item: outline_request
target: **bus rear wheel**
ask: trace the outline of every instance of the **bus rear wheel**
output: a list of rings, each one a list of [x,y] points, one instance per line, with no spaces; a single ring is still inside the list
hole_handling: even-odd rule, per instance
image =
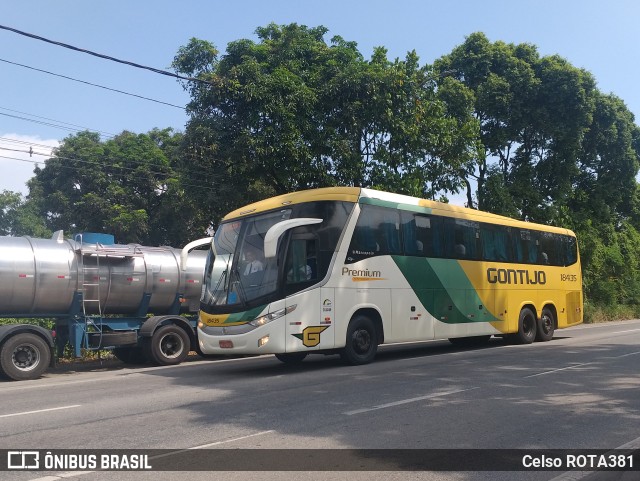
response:
[[[518,344],[530,344],[535,340],[537,331],[537,323],[536,316],[530,308],[525,307],[521,310],[519,318],[518,331],[517,333],[513,335],[513,340]]]
[[[537,322],[537,328],[536,341],[549,341],[553,338],[555,327],[555,317],[551,309],[545,307],[542,311],[540,318]]]
[[[358,315],[351,320],[347,331],[346,344],[340,353],[342,359],[349,364],[354,365],[358,365],[370,363],[375,357],[377,350],[377,335],[374,323],[371,319],[363,315]]]

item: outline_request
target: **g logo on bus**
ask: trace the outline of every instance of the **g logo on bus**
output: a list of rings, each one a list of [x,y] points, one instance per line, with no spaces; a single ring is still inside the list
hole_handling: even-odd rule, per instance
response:
[[[330,326],[309,326],[303,330],[301,334],[291,334],[296,338],[300,339],[305,347],[313,347],[317,346],[320,342],[320,334]]]

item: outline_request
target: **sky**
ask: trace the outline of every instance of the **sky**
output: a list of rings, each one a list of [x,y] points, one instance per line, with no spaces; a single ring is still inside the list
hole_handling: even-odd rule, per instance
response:
[[[591,71],[603,93],[613,93],[622,99],[640,122],[640,29],[636,27],[640,16],[640,2],[633,0],[453,0],[365,0],[360,1],[332,0],[248,0],[242,1],[192,0],[112,0],[108,2],[23,0],[3,9],[0,25],[88,50],[167,71],[178,49],[194,37],[211,41],[223,54],[229,42],[243,38],[256,40],[255,29],[273,22],[280,24],[297,23],[312,27],[322,25],[329,29],[327,40],[336,35],[357,43],[361,53],[368,59],[377,45],[387,47],[390,58],[402,57],[413,49],[427,65],[459,45],[473,32],[483,31],[491,41],[534,44],[542,56],[558,54],[577,67]],[[38,161],[41,166],[53,147],[70,134],[87,129],[100,132],[105,139],[126,130],[142,134],[156,127],[183,131],[188,120],[184,110],[35,71],[39,69],[180,106],[190,99],[176,79],[77,52],[0,29],[0,189],[28,193],[26,183]]]

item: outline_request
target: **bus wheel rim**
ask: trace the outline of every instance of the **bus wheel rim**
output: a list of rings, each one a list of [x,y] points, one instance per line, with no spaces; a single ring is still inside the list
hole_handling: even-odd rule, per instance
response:
[[[362,354],[366,353],[370,349],[371,343],[371,336],[367,329],[359,329],[354,332],[352,340],[354,349],[357,353]]]

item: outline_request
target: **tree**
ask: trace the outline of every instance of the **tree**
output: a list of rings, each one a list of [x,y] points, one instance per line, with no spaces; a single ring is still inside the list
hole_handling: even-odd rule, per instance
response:
[[[7,235],[11,235],[15,230],[16,219],[18,210],[22,203],[22,197],[19,193],[5,190],[0,193],[0,235],[6,236]]]
[[[502,42],[491,43],[483,33],[474,33],[461,45],[434,63],[438,72],[448,72],[472,91],[475,97],[474,114],[480,124],[481,151],[474,164],[469,164],[463,175],[477,183],[477,206],[482,209],[494,202],[483,197],[492,191],[484,189],[490,164],[499,166],[503,183],[512,199],[513,207],[509,211],[517,210],[522,218],[546,222],[554,217],[555,204],[563,205],[570,196],[572,183],[577,172],[576,164],[582,140],[591,122],[595,82],[588,72],[574,67],[558,56],[540,57],[535,47],[528,44],[513,45]],[[467,180],[469,201],[472,183]]]
[[[192,98],[189,107],[190,117],[185,137],[187,151],[194,153],[193,162],[209,173],[203,180],[224,192],[209,196],[208,203],[217,215],[255,199],[301,189],[334,185],[374,186],[411,194],[434,197],[437,191],[456,191],[460,184],[447,173],[458,168],[444,165],[466,162],[477,131],[468,100],[459,89],[443,87],[442,93],[458,100],[457,116],[452,115],[437,91],[429,67],[420,65],[416,52],[409,52],[404,60],[388,61],[385,49],[376,48],[370,60],[365,60],[355,44],[335,35],[328,44],[324,39],[327,29],[323,27],[311,28],[295,24],[280,26],[272,24],[256,30],[260,42],[241,40],[229,43],[225,56],[219,57],[217,49],[208,42],[193,39],[178,52],[172,65],[179,72],[201,80],[184,83]]]
[[[133,242],[153,245],[164,244],[181,245],[191,239],[197,227],[189,220],[194,200],[185,194],[176,169],[180,169],[176,159],[181,137],[168,129],[137,135],[126,131],[112,139],[102,142],[98,133],[84,132],[67,137],[41,169],[36,169],[36,174],[29,184],[30,191],[29,200],[39,211],[48,229],[75,232],[88,231],[113,233],[119,243]],[[201,234],[207,228],[200,225]]]
[[[27,235],[35,237],[49,237],[52,232],[45,227],[35,208],[34,203],[29,200],[25,201],[20,193],[4,190],[0,195],[0,235],[11,236],[20,236]]]

